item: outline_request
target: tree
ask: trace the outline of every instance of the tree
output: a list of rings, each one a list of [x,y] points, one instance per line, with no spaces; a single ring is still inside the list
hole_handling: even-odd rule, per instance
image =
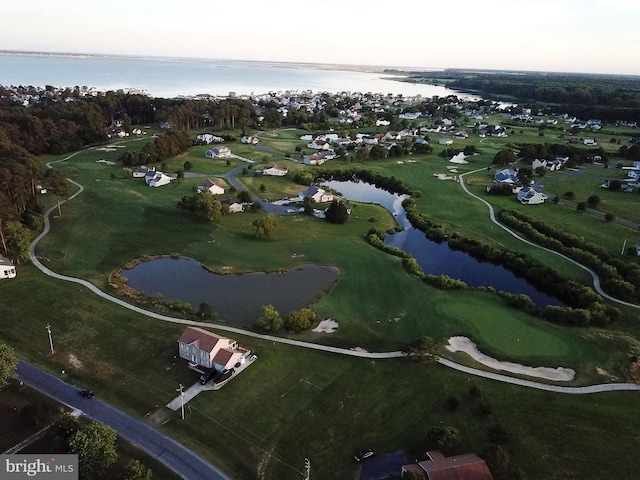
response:
[[[69,449],[71,453],[78,454],[78,462],[79,470],[88,478],[94,478],[99,476],[103,473],[112,465],[116,462],[118,457],[115,445],[117,434],[113,429],[107,426],[96,422],[93,422],[82,427],[71,436],[69,440]]]
[[[4,235],[6,241],[7,253],[10,257],[16,258],[20,261],[27,261],[29,258],[30,240],[31,234],[30,230],[18,221],[11,221],[6,224]]]
[[[14,350],[8,345],[0,342],[0,389],[7,385],[14,374],[18,363]]]
[[[199,304],[198,315],[203,319],[207,319],[211,317],[212,313],[212,309],[211,305],[207,302],[203,302]]]
[[[303,308],[297,311],[293,311],[288,314],[285,320],[284,325],[287,330],[297,332],[303,331],[309,329],[316,320],[316,313],[312,309],[308,308]]]
[[[192,162],[188,161],[185,161],[183,165],[183,170],[186,171],[190,171],[193,167],[193,166]]]
[[[542,166],[540,166],[535,169],[535,173],[541,177],[543,177],[546,173],[546,168]]]
[[[510,164],[514,162],[516,158],[515,152],[510,149],[503,149],[496,154],[493,159],[493,164],[495,165],[504,166]]]
[[[615,214],[611,213],[606,213],[604,218],[606,222],[612,222],[614,221],[616,217]]]
[[[434,426],[427,430],[425,438],[427,442],[427,447],[430,449],[436,449],[441,450],[444,452],[450,452],[457,447],[461,440],[460,435],[457,429],[451,426]]]
[[[325,213],[325,217],[328,222],[336,224],[345,224],[349,217],[348,210],[346,206],[343,201],[337,200],[335,198],[327,209]]]
[[[238,192],[237,197],[238,201],[242,203],[250,203],[252,202],[252,198],[250,193],[246,190],[240,190],[242,191]]]
[[[579,202],[576,207],[576,208],[578,212],[582,212],[586,211],[587,207],[587,206],[586,202]]]
[[[405,351],[412,359],[433,362],[435,359],[440,346],[434,339],[428,336],[423,336],[410,344]]]
[[[273,305],[262,305],[262,314],[259,318],[257,322],[258,326],[264,330],[273,332],[277,332],[281,329],[283,325],[283,321],[279,313]]]
[[[600,202],[600,197],[596,195],[591,195],[593,196],[588,197],[587,201],[587,205],[591,208],[596,209]]]
[[[277,218],[274,215],[268,214],[253,221],[253,225],[255,228],[256,236],[261,239],[271,239],[275,238],[277,232],[278,224]]]
[[[132,459],[127,465],[124,480],[152,480],[153,476],[152,470],[136,459]]]
[[[575,193],[572,191],[568,191],[564,193],[563,196],[565,199],[572,200],[575,198]]]

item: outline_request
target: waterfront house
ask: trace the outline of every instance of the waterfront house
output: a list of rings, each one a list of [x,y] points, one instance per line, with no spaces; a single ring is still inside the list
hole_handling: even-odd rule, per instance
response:
[[[236,341],[213,333],[197,327],[187,327],[178,340],[179,357],[189,362],[190,366],[199,367],[203,367],[209,369],[215,369],[219,371],[232,367],[239,362],[244,353],[243,351],[238,349],[238,345]]]
[[[17,274],[15,266],[12,261],[0,255],[0,279],[5,279],[12,278],[16,277]]]
[[[299,193],[299,198],[304,199],[305,197],[309,197],[317,203],[325,203],[330,202],[336,197],[332,194],[327,192],[323,189],[317,186],[313,185],[307,189]]]
[[[201,193],[207,191],[213,195],[223,194],[227,186],[223,180],[216,178],[212,179],[208,179],[203,182],[196,187],[198,193]]]

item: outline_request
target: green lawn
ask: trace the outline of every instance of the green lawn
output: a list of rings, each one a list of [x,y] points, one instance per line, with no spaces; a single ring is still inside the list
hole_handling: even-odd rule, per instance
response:
[[[351,457],[354,451],[369,446],[383,453],[404,449],[411,457],[425,450],[423,436],[428,425],[453,424],[462,434],[461,452],[481,452],[487,444],[487,429],[497,422],[508,430],[511,440],[505,447],[514,462],[532,478],[634,478],[640,461],[627,453],[638,448],[639,397],[633,392],[581,396],[553,394],[476,379],[444,368],[402,360],[372,361],[327,354],[234,335],[257,352],[260,360],[218,392],[202,394],[191,402],[184,423],[175,412],[162,428],[224,469],[234,478],[298,478],[305,458],[311,458],[314,479],[354,478],[357,468]],[[363,235],[373,226],[386,229],[396,225],[390,214],[379,206],[357,204],[349,221],[341,227],[302,215],[280,217],[278,235],[274,241],[257,241],[251,224],[260,214],[229,215],[214,223],[200,221],[175,206],[182,196],[192,194],[199,179],[184,180],[155,190],[126,175],[119,166],[95,162],[115,159],[122,153],[88,151],[57,166],[87,189],[76,199],[62,206],[62,216],[53,220],[52,231],[37,248],[43,262],[54,271],[84,278],[105,289],[107,273],[142,254],[183,254],[215,270],[224,266],[235,272],[281,270],[306,262],[340,267],[341,275],[334,287],[313,306],[320,318],[333,317],[341,324],[336,334],[305,332],[295,338],[350,348],[361,347],[373,351],[397,349],[425,334],[443,343],[454,334],[473,338],[480,350],[499,359],[537,365],[570,367],[578,370],[577,384],[610,381],[607,372],[619,380],[627,373],[630,349],[636,340],[628,335],[636,311],[627,314],[618,331],[560,328],[504,306],[498,296],[478,291],[445,292],[434,289],[404,272],[400,260],[367,245]],[[51,279],[30,266],[20,265],[17,280],[0,282],[0,339],[14,346],[20,355],[55,372],[65,369],[67,381],[92,388],[102,397],[141,418],[174,398],[177,384],[190,385],[198,378],[176,359],[176,340],[184,327],[155,321],[99,299],[80,286]],[[422,212],[462,233],[528,253],[572,277],[588,281],[576,268],[552,255],[523,245],[489,223],[486,206],[464,194],[457,182],[437,180],[433,173],[445,173],[448,162],[438,156],[411,156],[417,163],[371,162],[367,167],[403,180],[423,191],[417,204]],[[606,243],[619,227],[599,220],[598,224],[560,206],[546,204],[530,211]],[[286,179],[248,175],[240,179],[253,191],[265,184],[267,199],[288,196],[304,188]],[[212,176],[234,168],[223,161],[209,161],[194,150],[168,162],[168,170],[180,168],[187,159]],[[490,139],[459,173],[488,166],[503,139]],[[300,131],[280,131],[274,140],[296,146]],[[238,153],[260,160],[271,155],[237,143]],[[45,324],[51,323],[57,354],[49,356]],[[446,397],[459,394],[463,405],[455,412],[447,408]],[[483,175],[470,178],[473,191],[482,193]],[[478,384],[484,392],[481,400],[469,396],[469,386]],[[490,197],[496,205],[513,200]]]

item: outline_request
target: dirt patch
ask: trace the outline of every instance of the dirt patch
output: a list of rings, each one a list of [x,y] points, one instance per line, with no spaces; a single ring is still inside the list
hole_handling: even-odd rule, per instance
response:
[[[84,367],[82,363],[75,355],[71,354],[68,355],[68,360],[72,367],[76,368],[76,369],[80,370]]]

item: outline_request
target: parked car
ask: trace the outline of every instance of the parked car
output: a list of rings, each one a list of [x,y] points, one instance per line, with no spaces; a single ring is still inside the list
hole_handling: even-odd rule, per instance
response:
[[[83,389],[79,391],[79,394],[84,397],[90,399],[95,397],[95,395],[93,391],[88,389]]]
[[[204,385],[206,384],[214,378],[219,372],[214,368],[212,369],[204,372],[201,376],[199,380],[200,384]]]
[[[354,457],[357,462],[360,462],[375,455],[375,451],[371,449],[366,449],[355,454]]]

